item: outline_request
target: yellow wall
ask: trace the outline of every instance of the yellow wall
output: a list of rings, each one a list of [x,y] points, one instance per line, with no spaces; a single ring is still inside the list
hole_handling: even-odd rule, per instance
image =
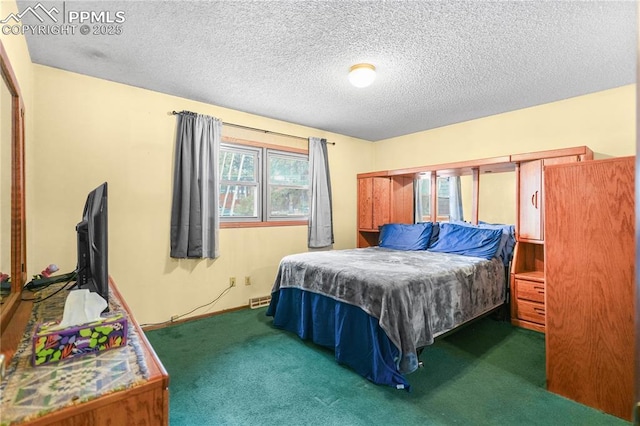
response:
[[[593,150],[596,158],[635,155],[635,113],[636,109],[635,84],[622,87],[461,123],[381,141],[375,143],[375,170],[403,168],[431,164],[436,164],[585,145]],[[480,219],[492,222],[515,223],[515,179],[513,173],[493,175],[482,175],[480,182]],[[463,178],[465,218],[469,219],[471,197],[470,178]]]
[[[337,144],[328,146],[334,199],[335,248],[355,247],[356,197],[356,174],[373,169],[373,146],[369,142],[111,82],[35,64],[35,114],[36,135],[29,142],[37,147],[31,166],[38,175],[29,191],[38,195],[27,211],[32,244],[28,247],[30,269],[37,272],[50,263],[57,263],[63,272],[74,270],[76,261],[76,243],[75,224],[79,221],[87,193],[105,180],[109,183],[109,270],[141,323],[162,322],[215,299],[228,285],[230,275],[237,277],[238,284],[214,305],[193,314],[201,314],[246,305],[249,298],[269,294],[280,259],[287,254],[306,251],[307,227],[303,226],[219,230],[221,257],[216,260],[176,260],[169,257],[169,230],[171,203],[172,173],[176,118],[168,112],[185,109],[214,116],[228,122],[295,135],[324,137]],[[306,147],[306,141],[254,132],[243,131],[223,126],[223,134],[282,145]],[[252,286],[244,286],[244,276],[251,276]]]

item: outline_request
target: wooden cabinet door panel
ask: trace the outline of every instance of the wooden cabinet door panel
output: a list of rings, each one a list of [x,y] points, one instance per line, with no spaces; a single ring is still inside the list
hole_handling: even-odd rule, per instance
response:
[[[380,226],[390,222],[390,178],[377,178],[373,178],[373,212],[372,229],[376,229]]]
[[[358,179],[358,229],[365,230],[377,230],[379,226],[390,222],[391,190],[391,180],[386,177],[368,177]]]
[[[410,224],[414,222],[414,208],[413,204],[414,192],[414,181],[412,177],[403,177],[401,176],[391,179],[392,191],[392,204],[390,208],[390,222],[395,223],[401,223]]]
[[[537,160],[520,163],[519,194],[519,236],[521,239],[542,240],[543,236],[542,231],[542,218],[541,214],[542,192],[542,160]]]
[[[373,219],[373,182],[372,178],[362,178],[358,180],[358,229],[372,229]]]
[[[636,365],[634,355],[635,210],[634,183],[635,175],[633,158],[592,161],[546,168],[545,173],[546,225],[545,259],[547,318],[546,351],[547,355],[547,386],[551,391],[630,421],[634,400],[634,377]]]

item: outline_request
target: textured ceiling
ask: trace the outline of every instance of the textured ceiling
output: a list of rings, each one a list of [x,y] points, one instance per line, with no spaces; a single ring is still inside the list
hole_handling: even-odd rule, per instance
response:
[[[26,35],[32,62],[143,88],[374,141],[635,83],[636,45],[636,3],[632,1],[514,1],[510,2],[412,1],[98,1],[40,2],[47,8],[54,6],[67,18],[69,11],[92,11],[125,12],[121,35],[68,35]],[[362,90],[351,86],[346,78],[349,67],[358,62],[371,62],[379,70],[375,84]],[[39,24],[32,12],[21,17],[24,23]],[[36,1],[18,1],[20,12]]]

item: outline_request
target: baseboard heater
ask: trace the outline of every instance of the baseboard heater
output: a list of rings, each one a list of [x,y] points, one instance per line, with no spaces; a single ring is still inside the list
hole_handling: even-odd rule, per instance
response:
[[[252,298],[249,299],[249,304],[251,309],[254,309],[266,306],[268,306],[271,300],[271,295],[266,295],[268,296],[264,296]]]

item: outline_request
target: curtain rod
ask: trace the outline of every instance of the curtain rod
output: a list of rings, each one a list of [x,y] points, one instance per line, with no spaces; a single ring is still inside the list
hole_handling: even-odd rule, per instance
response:
[[[288,137],[300,139],[305,140],[309,140],[306,138],[294,135],[277,132],[256,128],[227,122],[225,122],[222,124],[234,127],[243,129],[256,131],[260,132]],[[173,111],[172,110],[171,115],[177,115],[181,113],[185,113],[196,114],[190,111],[183,111],[179,112]],[[337,144],[335,142],[331,142],[327,141],[327,144],[333,145]]]

